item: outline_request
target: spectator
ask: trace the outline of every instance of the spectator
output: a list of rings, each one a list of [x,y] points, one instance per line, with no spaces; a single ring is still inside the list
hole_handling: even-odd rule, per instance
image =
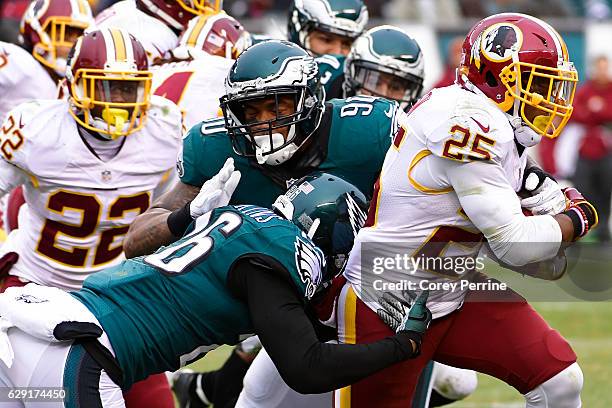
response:
[[[22,17],[26,9],[30,2],[29,0],[5,0],[0,3],[0,41],[15,43],[17,43],[17,40],[19,32],[19,25]]]
[[[461,60],[462,54],[462,46],[464,37],[458,36],[451,40],[448,46],[446,57],[446,64],[442,76],[432,88],[446,87],[454,83],[456,76],[456,70]]]
[[[579,145],[579,154],[574,177],[574,182],[579,190],[592,202],[599,212],[599,227],[596,233],[601,242],[610,241],[609,225],[612,188],[612,183],[610,177],[612,173],[612,108],[612,78],[610,77],[608,56],[600,56],[594,59],[592,77],[577,90],[573,106],[581,108],[575,110],[572,117],[575,122],[584,126],[584,135]]]

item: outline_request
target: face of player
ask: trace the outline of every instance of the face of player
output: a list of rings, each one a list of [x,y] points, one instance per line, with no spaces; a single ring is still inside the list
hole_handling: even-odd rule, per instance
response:
[[[295,101],[293,95],[281,95],[275,96],[273,95],[268,97],[256,99],[245,102],[243,107],[244,111],[244,118],[245,124],[252,124],[265,121],[274,121],[272,125],[278,125],[280,121],[295,113]],[[263,123],[252,127],[251,136],[268,135],[269,128],[267,123]],[[286,140],[288,136],[289,126],[286,126],[273,129],[272,133],[280,133]]]
[[[308,44],[311,52],[316,55],[331,54],[342,55],[347,56],[355,39],[347,37],[317,30],[313,30],[308,36]]]
[[[95,97],[96,101],[102,101],[116,103],[132,103],[137,102],[138,96],[138,82],[134,81],[108,80],[97,80],[95,88]],[[97,104],[92,110],[93,116],[101,118],[104,107]],[[121,107],[126,110],[131,114],[133,110],[133,107]]]
[[[388,99],[398,101],[402,101],[405,97],[408,86],[407,81],[387,73],[385,73],[370,71],[360,92],[361,94],[375,96],[382,96]]]

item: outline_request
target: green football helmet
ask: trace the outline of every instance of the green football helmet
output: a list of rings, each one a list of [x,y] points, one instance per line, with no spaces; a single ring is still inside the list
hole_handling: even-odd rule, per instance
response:
[[[341,273],[345,265],[357,234],[365,222],[367,214],[368,204],[366,197],[357,187],[341,178],[332,174],[321,172],[316,172],[302,178],[293,184],[284,195],[279,196],[273,205],[275,210],[294,223],[311,238],[314,243],[322,250],[325,256],[327,267],[322,280],[326,282]]]
[[[236,154],[247,157],[254,157],[259,164],[278,165],[288,160],[303,145],[319,126],[324,108],[324,90],[320,83],[317,63],[307,52],[291,42],[278,40],[267,40],[252,46],[243,52],[234,63],[225,81],[226,94],[219,101],[225,120],[226,128]],[[273,100],[275,107],[272,118],[267,120],[258,120],[247,118],[246,109],[250,103]],[[294,111],[289,114],[279,111],[279,100],[286,101],[288,97],[293,99]],[[286,131],[286,135],[279,133]]]
[[[370,94],[397,101],[405,111],[420,97],[423,88],[424,72],[424,59],[419,44],[403,30],[389,25],[383,25],[369,30],[355,41],[346,59],[344,68],[345,80],[343,87],[346,96],[358,94],[365,90]]]
[[[288,39],[305,49],[310,51],[308,36],[314,29],[355,39],[363,32],[368,21],[368,10],[362,0],[294,0],[289,14],[288,23]]]

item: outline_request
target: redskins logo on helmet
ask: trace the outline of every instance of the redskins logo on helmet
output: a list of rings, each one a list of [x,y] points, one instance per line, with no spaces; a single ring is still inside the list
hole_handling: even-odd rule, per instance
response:
[[[215,55],[230,59],[236,59],[247,47],[251,45],[251,39],[249,34],[237,20],[223,12],[212,14],[209,13],[198,16],[189,21],[188,26],[179,39],[179,46],[171,52],[175,58],[182,59],[197,58],[201,55]]]
[[[113,139],[140,130],[144,125],[149,104],[152,75],[148,68],[147,56],[143,47],[134,36],[121,29],[111,28],[93,31],[86,34],[77,41],[68,58],[67,78],[69,85],[69,100],[72,106],[71,114],[80,125],[105,137]]]
[[[93,21],[93,15],[87,0],[37,0],[32,2],[25,12],[20,25],[20,39],[25,48],[29,50],[38,61],[52,70],[61,77],[65,77],[66,63],[66,58],[70,49],[76,40]]]
[[[569,119],[573,110],[572,104],[578,77],[562,37],[548,24],[536,18],[524,14],[504,13],[489,17],[479,22],[472,28],[463,44],[463,57],[460,65],[458,82],[468,87],[475,87],[496,103],[498,107],[509,115],[513,126],[517,127],[524,124],[541,136],[553,138],[558,136]]]

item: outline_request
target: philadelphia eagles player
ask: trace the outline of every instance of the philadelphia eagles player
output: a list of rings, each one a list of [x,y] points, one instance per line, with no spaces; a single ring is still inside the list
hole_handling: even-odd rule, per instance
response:
[[[181,240],[150,255],[133,259],[90,276],[79,291],[67,293],[55,288],[34,285],[9,289],[0,296],[0,312],[2,319],[0,385],[8,387],[63,387],[66,392],[66,402],[49,403],[49,407],[122,407],[123,401],[121,391],[152,374],[176,369],[197,359],[220,344],[235,344],[250,333],[257,333],[287,383],[302,393],[324,392],[353,383],[393,364],[419,355],[422,338],[432,316],[425,306],[426,291],[411,305],[409,314],[394,296],[382,295],[380,313],[386,315],[390,327],[398,326],[396,334],[378,342],[359,346],[321,343],[303,307],[324,283],[337,274],[351,248],[359,223],[365,220],[366,198],[355,186],[333,175],[319,172],[296,183],[273,204],[274,211],[251,205],[224,206],[213,210],[196,219]],[[208,210],[228,200],[240,177],[230,158],[216,178],[203,185],[203,209]]]
[[[290,42],[273,40],[254,45],[241,54],[231,69],[226,80],[226,93],[221,102],[224,118],[206,120],[192,128],[184,138],[183,149],[178,161],[180,180],[171,191],[158,200],[132,224],[123,245],[128,257],[147,254],[176,240],[182,228],[200,214],[198,193],[201,185],[218,171],[227,157],[232,157],[243,176],[230,203],[266,205],[285,190],[288,182],[318,169],[343,176],[370,197],[396,126],[394,118],[398,107],[394,102],[368,96],[325,103],[315,61],[307,52]],[[242,377],[249,366],[242,360],[250,360],[238,351],[231,356],[226,368],[237,374],[231,374],[237,384],[236,398],[242,385]],[[229,381],[215,382],[223,384],[222,393],[230,389]]]
[[[344,98],[356,95],[369,95],[378,96],[397,101],[405,112],[420,96],[423,88],[424,72],[424,57],[418,42],[402,29],[388,25],[383,25],[368,30],[355,40],[347,56],[339,55],[324,55],[317,58],[322,82],[325,86],[327,99]]]

